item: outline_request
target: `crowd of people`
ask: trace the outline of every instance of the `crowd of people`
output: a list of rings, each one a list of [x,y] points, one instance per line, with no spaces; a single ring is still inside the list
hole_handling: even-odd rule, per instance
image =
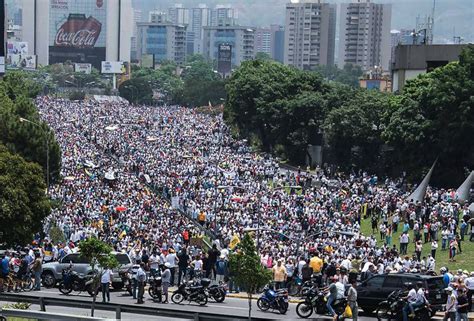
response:
[[[326,278],[338,274],[340,269],[369,276],[375,273],[394,272],[409,272],[426,273],[436,271],[436,260],[439,255],[438,245],[448,253],[452,262],[461,251],[463,241],[474,241],[474,226],[467,205],[457,202],[453,190],[429,188],[423,203],[407,202],[408,191],[403,179],[379,181],[378,177],[364,173],[341,174],[332,167],[319,168],[313,171],[283,169],[272,156],[254,153],[246,141],[233,138],[220,116],[210,115],[175,106],[160,107],[132,106],[126,103],[86,101],[77,102],[44,96],[36,99],[36,104],[43,118],[51,127],[62,150],[61,182],[51,187],[51,197],[60,203],[44,223],[46,236],[53,225],[59,227],[67,239],[60,244],[47,243],[46,260],[57,259],[71,251],[79,241],[93,235],[109,242],[115,250],[128,253],[133,260],[156,257],[171,264],[173,285],[191,268],[216,277],[216,262],[226,259],[243,235],[252,229],[256,235],[262,264],[274,270],[277,282],[287,282],[293,278],[308,278],[308,266],[314,271],[324,269]],[[204,252],[192,239],[210,236],[220,253]],[[371,219],[372,235],[362,235],[361,228],[362,219]],[[183,253],[187,256],[187,260],[167,259]],[[408,252],[408,246],[415,243],[413,254]],[[39,234],[37,242],[43,245],[45,241]],[[422,251],[424,246],[431,250],[426,256]],[[393,239],[393,233],[400,233],[398,241]]]

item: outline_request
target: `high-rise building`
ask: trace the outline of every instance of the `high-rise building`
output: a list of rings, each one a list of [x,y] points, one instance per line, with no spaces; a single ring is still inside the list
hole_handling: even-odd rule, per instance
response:
[[[138,33],[137,44],[137,57],[140,61],[144,55],[152,55],[154,63],[157,64],[164,60],[171,60],[179,64],[184,63],[186,55],[186,25],[167,23],[158,23],[142,22],[137,24]]]
[[[284,46],[285,42],[284,33],[284,27],[279,25],[272,25],[270,26],[271,32],[271,58],[282,63],[284,62]]]
[[[233,67],[238,66],[244,61],[253,59],[255,56],[255,29],[242,26],[211,26],[203,28],[204,35],[203,40],[203,54],[207,59],[217,61],[219,50],[219,45],[223,44],[227,44],[231,46],[231,64]]]
[[[232,26],[236,24],[237,16],[237,11],[229,5],[218,5],[213,9],[211,11],[211,26]]]
[[[22,0],[23,41],[28,42],[28,55],[37,55],[37,63],[43,65],[71,61],[75,63],[89,63],[100,70],[102,61],[130,61],[132,31],[133,27],[132,0],[104,0],[100,1],[92,0],[58,1],[40,0]]]
[[[134,9],[133,12],[133,25],[132,29],[131,48],[131,60],[136,60],[137,58],[137,23],[141,22],[142,20],[142,11],[138,9]]]
[[[15,25],[22,26],[22,8],[19,8],[13,15],[13,24]]]
[[[391,53],[390,41],[391,11],[391,4],[380,4],[372,3],[371,0],[356,0],[352,3],[341,4],[340,16],[338,65],[341,69],[346,63],[349,63],[361,66],[363,70],[370,70],[376,66],[380,66],[385,70],[389,70],[389,64]]]
[[[312,69],[318,65],[330,65],[334,64],[335,37],[336,17],[336,5],[327,3],[322,0],[302,0],[297,3],[287,3],[286,8],[285,40],[284,63],[301,69],[308,70]]]
[[[271,49],[272,49],[271,43],[272,37],[272,32],[270,28],[257,28],[255,31],[255,53],[264,53],[271,57],[272,55]]]
[[[153,23],[163,23],[167,22],[168,18],[167,14],[168,13],[157,10],[153,10],[149,12],[148,22]]]
[[[412,45],[421,44],[425,44],[425,35],[421,33],[416,33],[415,30],[405,29],[399,30],[391,30],[390,35],[390,44],[391,48],[390,61],[389,67],[392,68],[392,64],[395,60],[395,50],[396,46],[400,45],[407,45],[414,44]]]
[[[190,8],[190,24],[188,28],[188,32],[194,34],[193,43],[193,53],[202,53],[203,28],[203,27],[210,26],[211,18],[211,9],[204,4],[200,4],[197,8]]]
[[[168,9],[168,18],[171,23],[178,24],[189,24],[189,9],[182,6],[184,5],[180,4],[175,4],[175,6],[173,7]]]

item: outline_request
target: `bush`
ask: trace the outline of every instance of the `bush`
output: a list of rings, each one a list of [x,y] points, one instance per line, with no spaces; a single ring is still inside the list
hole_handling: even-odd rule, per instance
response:
[[[84,100],[85,98],[85,92],[83,91],[74,91],[69,94],[69,99],[72,100]]]

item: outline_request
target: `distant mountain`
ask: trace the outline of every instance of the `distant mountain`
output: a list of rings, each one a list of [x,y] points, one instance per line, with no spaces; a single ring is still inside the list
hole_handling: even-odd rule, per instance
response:
[[[132,0],[135,8],[143,10],[143,18],[147,17],[147,11],[155,9],[160,9],[165,11],[170,7],[177,3],[181,3],[186,7],[195,7],[202,3],[206,3],[210,8],[218,4],[229,4],[238,9],[239,21],[240,24],[252,26],[267,26],[271,24],[283,24],[285,17],[285,5],[290,0],[229,0],[225,1],[213,0],[162,0],[158,1],[154,0]],[[444,43],[448,43],[453,41],[453,36],[460,36],[464,38],[464,42],[474,42],[474,0],[436,0],[435,23],[435,42]],[[417,16],[424,17],[430,14],[434,0],[376,0],[373,2],[382,3],[392,3],[392,29],[410,29],[415,28]],[[345,0],[326,0],[331,3],[338,3],[351,2]]]

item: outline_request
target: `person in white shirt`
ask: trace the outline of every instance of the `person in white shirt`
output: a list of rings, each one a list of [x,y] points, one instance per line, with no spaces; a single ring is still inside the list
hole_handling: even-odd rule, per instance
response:
[[[417,301],[417,290],[413,284],[409,284],[408,286],[410,289],[406,298],[405,296],[406,301],[407,299],[407,304],[404,306],[403,311],[403,319],[404,321],[408,321],[408,313],[409,311],[411,316],[413,313],[413,306]]]
[[[165,264],[168,263],[169,265],[169,269],[171,274],[171,278],[170,285],[173,286],[174,284],[175,273],[176,265],[178,261],[175,251],[172,249],[170,249],[170,250],[166,257]]]
[[[153,276],[158,273],[159,268],[160,258],[157,254],[156,251],[153,251],[153,252],[149,259],[150,271],[151,275]]]
[[[110,302],[110,295],[109,288],[112,278],[113,274],[112,270],[108,269],[104,269],[101,276],[101,281],[102,299],[103,297],[102,303]],[[107,302],[106,300],[107,297]]]
[[[192,262],[191,261],[191,266],[193,270],[193,278],[200,275],[202,271],[203,263],[203,261],[201,260],[199,255],[198,254]]]
[[[474,271],[472,271],[469,277],[465,279],[465,285],[467,289],[467,295],[469,307],[468,305],[468,311],[471,311],[472,309],[472,298],[474,291]]]

